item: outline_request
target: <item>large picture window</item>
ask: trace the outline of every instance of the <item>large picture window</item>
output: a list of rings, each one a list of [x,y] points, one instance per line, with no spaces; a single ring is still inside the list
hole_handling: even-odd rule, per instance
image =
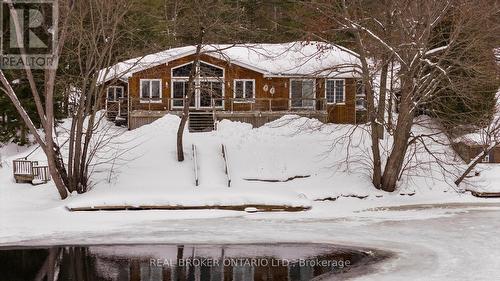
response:
[[[199,67],[197,70],[199,73],[201,77],[215,77],[220,78],[224,77],[224,72],[223,68],[211,65],[207,63],[199,61]],[[176,77],[187,78],[191,73],[193,65],[193,62],[191,62],[172,69],[172,77]]]
[[[326,95],[327,103],[336,103],[340,104],[345,103],[345,80],[343,79],[337,79],[333,80],[327,80],[326,83]]]
[[[161,79],[141,79],[140,82],[140,94],[141,102],[156,102],[160,103],[161,102],[162,94],[161,83]]]
[[[223,106],[224,88],[224,68],[200,61],[196,68],[196,76],[193,82],[193,93],[190,106],[198,109],[205,108],[210,108],[214,106],[219,108]],[[172,79],[171,96],[173,98],[172,103],[172,108],[180,108],[184,106],[184,98],[188,93],[188,80],[194,66],[193,61],[176,67],[171,70]]]
[[[184,65],[183,65],[176,68],[172,69],[172,77],[189,77],[190,74],[192,69],[193,63],[189,63]]]
[[[315,80],[308,79],[306,80],[292,79],[290,85],[291,107],[298,108],[310,108],[314,107],[315,89]]]
[[[200,76],[203,77],[215,77],[220,78],[224,77],[224,70],[221,68],[202,62],[200,62]]]
[[[242,99],[240,102],[252,102],[255,97],[255,80],[251,79],[238,79],[234,80],[234,98],[238,99]],[[250,99],[252,100],[245,101],[244,99]]]

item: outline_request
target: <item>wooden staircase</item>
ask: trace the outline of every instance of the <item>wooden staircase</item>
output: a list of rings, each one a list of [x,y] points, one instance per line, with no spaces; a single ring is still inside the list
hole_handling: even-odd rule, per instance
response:
[[[207,132],[215,130],[215,123],[214,116],[212,112],[190,112],[189,115],[188,126],[189,132]]]
[[[110,101],[109,103],[107,99],[106,102],[106,116],[107,120],[113,122],[118,126],[126,126],[127,124],[128,112],[127,107],[127,103],[126,99],[122,98],[118,101]]]

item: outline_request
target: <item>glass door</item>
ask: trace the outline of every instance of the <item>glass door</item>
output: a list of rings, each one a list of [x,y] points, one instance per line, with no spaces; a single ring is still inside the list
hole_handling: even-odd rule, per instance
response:
[[[291,108],[313,108],[315,103],[315,80],[311,79],[304,80],[300,79],[293,79],[290,83],[291,87],[290,88]]]
[[[172,107],[175,108],[181,108],[185,105],[184,104],[183,98],[187,95],[188,87],[188,81],[179,80],[175,81],[175,79],[172,83],[172,98],[173,96]],[[190,102],[190,107],[193,108],[196,106],[196,91]]]
[[[217,107],[222,107],[223,103],[222,101],[223,95],[223,86],[222,82],[218,81],[201,81],[199,89],[197,92],[197,109],[203,109],[212,108],[212,106]]]

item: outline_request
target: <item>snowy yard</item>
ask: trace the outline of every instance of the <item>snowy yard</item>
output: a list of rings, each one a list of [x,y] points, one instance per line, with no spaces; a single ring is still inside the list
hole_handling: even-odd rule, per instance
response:
[[[416,176],[405,179],[399,192],[389,194],[376,191],[362,171],[362,166],[354,167],[348,172],[343,169],[335,169],[345,156],[342,143],[328,154],[333,139],[348,130],[350,126],[330,125],[317,129],[317,121],[302,118],[283,123],[277,122],[255,130],[246,124],[222,121],[217,132],[187,134],[185,143],[187,158],[181,165],[175,161],[175,135],[178,119],[173,116],[167,116],[152,124],[133,131],[126,131],[116,139],[116,145],[106,153],[123,153],[119,160],[97,166],[93,178],[95,185],[87,194],[74,195],[62,202],[52,184],[36,186],[14,183],[10,163],[12,159],[25,156],[33,148],[13,153],[13,146],[4,155],[4,166],[0,170],[0,245],[48,245],[120,243],[207,243],[300,242],[329,243],[376,248],[396,253],[395,257],[377,266],[376,271],[362,277],[362,280],[399,280],[410,277],[414,280],[478,280],[477,272],[487,281],[499,272],[500,237],[494,236],[500,226],[500,199],[478,199],[467,193],[457,193],[432,170],[425,176]],[[252,204],[270,204],[312,207],[309,211],[289,213],[255,213],[215,210],[164,211],[160,210],[132,211],[69,212],[67,206],[119,205],[139,205],[206,206]],[[482,173],[477,182],[481,188],[490,188],[498,175],[494,165]],[[199,150],[200,186],[194,187],[191,144],[196,144]],[[220,151],[220,144],[227,145],[232,185],[227,187]],[[363,153],[362,134],[352,153]],[[32,159],[43,161],[42,152],[36,151]],[[274,180],[283,182],[249,181],[245,179]],[[317,201],[325,198],[336,199],[335,201]],[[294,176],[308,176],[287,181]]]

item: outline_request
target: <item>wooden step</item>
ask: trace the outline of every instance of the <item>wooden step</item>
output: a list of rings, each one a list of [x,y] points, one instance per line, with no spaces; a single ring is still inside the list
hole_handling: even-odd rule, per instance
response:
[[[188,127],[189,131],[192,132],[204,132],[213,131],[215,128],[214,122],[213,115],[212,113],[196,112],[192,112],[189,114]]]

